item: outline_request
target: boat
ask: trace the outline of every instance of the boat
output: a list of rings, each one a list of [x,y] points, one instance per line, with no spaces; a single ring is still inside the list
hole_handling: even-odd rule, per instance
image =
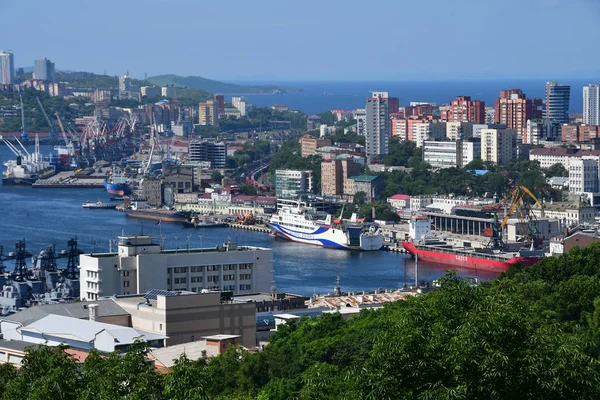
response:
[[[6,169],[2,174],[2,181],[3,185],[31,185],[39,179],[45,179],[53,176],[56,172],[54,166],[44,159],[39,150],[39,138],[36,134],[35,149],[34,153],[29,153],[18,138],[15,137],[18,146],[5,139],[2,140],[15,155],[15,159],[4,162]]]
[[[189,217],[188,221],[184,222],[184,226],[188,227],[199,228],[211,228],[226,227],[228,223],[215,219],[213,216],[199,215],[196,214]]]
[[[459,247],[454,246],[442,238],[433,237],[430,232],[431,222],[427,216],[415,216],[411,218],[409,229],[409,239],[400,242],[406,251],[420,260],[445,265],[496,272],[506,272],[512,265],[519,264],[526,266],[532,266],[545,256],[543,251],[521,249],[513,252],[502,249],[485,248]]]
[[[354,214],[350,221],[340,219],[333,219],[331,215],[327,215],[325,220],[319,220],[316,216],[305,212],[307,207],[299,201],[298,204],[284,207],[271,217],[266,224],[271,231],[271,235],[285,240],[331,248],[350,250],[373,251],[380,250],[383,246],[383,236],[376,225],[369,225],[358,222]]]
[[[130,217],[160,221],[165,222],[175,222],[184,223],[189,221],[189,213],[187,212],[168,210],[163,209],[145,208],[141,209],[128,209],[124,211],[126,216]]]
[[[86,201],[82,206],[83,208],[96,209],[114,209],[116,208],[116,204],[105,203],[99,200],[97,201]]]
[[[124,196],[131,193],[131,189],[128,182],[126,178],[122,176],[112,176],[104,180],[104,187],[106,191],[110,194],[118,196]]]

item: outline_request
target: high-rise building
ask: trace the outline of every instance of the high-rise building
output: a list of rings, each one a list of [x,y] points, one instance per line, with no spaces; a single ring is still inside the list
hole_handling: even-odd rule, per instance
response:
[[[568,115],[570,96],[570,86],[561,84],[554,81],[546,83],[546,102],[545,119],[555,123],[564,124],[569,123],[569,113]]]
[[[226,162],[227,148],[226,144],[221,142],[219,143],[204,141],[191,141],[189,145],[189,161],[193,163],[209,161],[211,165],[211,168],[223,168]]]
[[[500,98],[495,101],[495,123],[506,125],[507,128],[516,130],[517,136],[524,144],[528,144],[527,127],[527,121],[531,119],[540,119],[543,115],[543,103],[542,99],[528,99],[521,89],[511,89],[509,90],[501,90],[500,94]]]
[[[312,170],[276,170],[275,177],[275,192],[278,197],[283,197],[296,196],[312,192],[313,186]]]
[[[373,92],[371,97],[367,98],[366,107],[366,154],[370,162],[388,154],[389,150],[390,124],[389,92]]]
[[[55,82],[56,81],[55,70],[55,63],[45,57],[40,59],[36,59],[34,62],[34,78],[38,80],[42,80],[46,81]]]
[[[161,90],[162,97],[166,97],[174,99],[177,97],[177,92],[176,87],[170,86],[164,86],[166,87],[162,87]]]
[[[349,194],[348,182],[349,178],[360,174],[360,165],[356,163],[351,159],[334,159],[321,162],[321,195],[335,195],[340,196],[344,194]]]
[[[119,80],[119,92],[124,92],[133,90],[132,89],[132,78],[127,74],[125,75],[120,77]]]
[[[12,52],[8,51],[0,50],[0,84],[9,84],[13,83],[14,73],[14,57]]]
[[[214,100],[216,104],[217,109],[217,113],[220,114],[224,112],[225,105],[224,96],[223,94],[215,94],[214,96]]]
[[[440,109],[441,122],[472,122],[480,124],[485,123],[486,116],[485,107],[485,102],[477,100],[472,100],[470,96],[457,96],[457,98],[450,103],[450,106],[444,109]]]
[[[472,161],[476,159],[481,159],[481,139],[472,137],[471,138],[465,139],[462,143],[462,166],[464,167]]]
[[[141,94],[141,95],[146,97],[149,98],[154,98],[158,96],[158,92],[157,87],[153,86],[144,86],[140,88]]]
[[[512,129],[488,129],[481,129],[481,159],[484,161],[490,161],[500,165],[506,164],[516,156],[516,131]]]
[[[218,116],[217,108],[214,100],[207,100],[207,101],[199,104],[199,124],[205,126],[218,126],[219,121]]]
[[[243,97],[235,96],[233,97],[232,98],[232,103],[233,107],[240,111],[240,114],[242,117],[246,115],[249,107],[247,102]]]
[[[584,124],[589,125],[600,125],[600,84],[592,84],[583,87],[583,120]]]

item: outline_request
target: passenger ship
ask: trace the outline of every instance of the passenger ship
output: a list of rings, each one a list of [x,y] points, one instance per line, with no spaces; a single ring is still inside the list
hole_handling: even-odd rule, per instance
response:
[[[284,207],[271,217],[270,221],[265,224],[270,228],[272,236],[291,241],[331,248],[350,250],[373,251],[382,249],[383,243],[383,237],[375,225],[368,226],[357,222],[355,213],[349,223],[339,219],[332,220],[332,216],[328,214],[324,221],[317,220],[313,215],[305,213],[305,208],[299,203],[296,207]]]

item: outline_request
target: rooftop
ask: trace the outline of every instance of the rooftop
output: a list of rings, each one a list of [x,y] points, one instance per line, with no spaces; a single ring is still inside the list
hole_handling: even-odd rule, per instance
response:
[[[207,340],[214,341],[218,341],[232,339],[241,338],[241,336],[240,335],[220,334],[214,334],[216,335],[211,335],[202,337],[202,339]]]
[[[389,199],[396,200],[410,200],[411,196],[403,194],[397,194],[390,197],[389,198]]]
[[[352,179],[356,182],[372,182],[378,178],[378,176],[376,175],[358,175],[360,176],[356,176],[349,178]]]
[[[203,339],[199,341],[191,342],[152,350],[150,354],[159,361],[163,365],[168,368],[170,368],[174,365],[176,360],[184,353],[188,359],[194,361],[206,356],[208,357],[217,355],[216,351],[213,346],[206,346],[206,343]]]
[[[26,348],[31,347],[36,347],[38,346],[29,342],[28,342],[17,340],[8,340],[0,339],[0,349],[7,349],[15,351],[24,352]]]
[[[67,317],[71,317],[79,319],[85,319],[89,318],[89,311],[87,306],[91,304],[97,304],[96,314],[98,318],[115,316],[128,315],[126,311],[113,301],[109,299],[103,299],[95,301],[89,301],[68,303],[40,305],[34,306],[5,317],[3,319],[20,323],[25,326],[41,319],[49,315],[58,315]]]

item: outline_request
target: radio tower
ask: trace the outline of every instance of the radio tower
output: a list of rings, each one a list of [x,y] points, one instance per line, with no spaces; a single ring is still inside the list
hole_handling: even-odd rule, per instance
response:
[[[25,249],[25,240],[21,241],[17,241],[16,244],[15,268],[12,274],[12,281],[23,282],[29,277],[30,272],[27,268],[26,261],[27,253]]]

